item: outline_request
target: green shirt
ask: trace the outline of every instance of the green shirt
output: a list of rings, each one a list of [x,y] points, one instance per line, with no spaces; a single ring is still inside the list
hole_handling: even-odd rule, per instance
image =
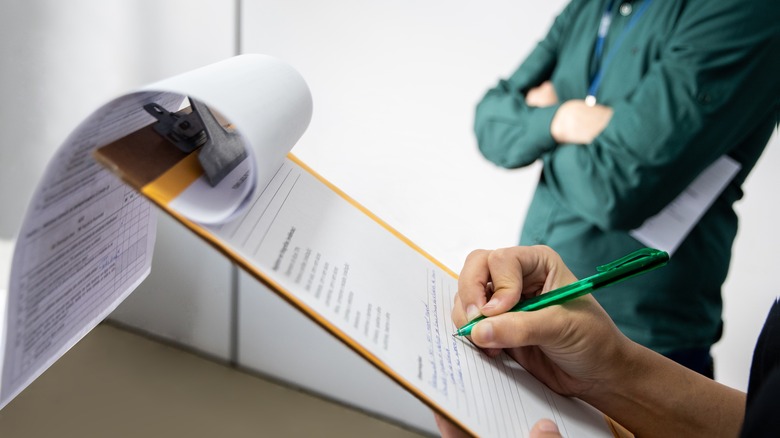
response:
[[[623,30],[645,0],[633,1],[633,12],[626,17],[615,11],[606,39],[602,60],[608,59],[597,95],[599,103],[613,108],[614,114],[606,128],[590,145],[557,144],[550,135],[550,123],[559,105],[543,108],[528,107],[524,100],[525,91],[549,79],[553,82],[559,101],[585,98],[595,63],[593,55],[599,22],[609,0],[574,0],[558,15],[549,31],[512,76],[489,91],[476,109],[475,130],[480,150],[489,160],[503,167],[517,168],[542,160],[544,168],[525,221],[520,244],[546,244],[557,250],[578,278],[595,273],[595,267],[614,260],[644,245],[627,234],[666,206],[689,185],[701,171],[725,154],[742,164],[741,170],[687,236],[666,267],[594,294],[627,336],[659,352],[710,346],[720,338],[722,302],[720,289],[728,270],[738,220],[732,206],[742,195],[741,185],[757,161],[778,122],[780,107],[780,2],[772,0],[654,0],[625,35]]]

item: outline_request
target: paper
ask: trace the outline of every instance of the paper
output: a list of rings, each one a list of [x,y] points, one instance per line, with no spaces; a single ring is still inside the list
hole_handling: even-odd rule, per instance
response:
[[[311,116],[311,99],[302,78],[290,68],[272,58],[257,55],[240,57],[159,83],[119,99],[96,112],[63,146],[38,190],[17,244],[11,281],[8,326],[1,397],[4,405],[111,311],[148,274],[154,237],[153,210],[132,186],[276,292],[424,402],[473,433],[486,436],[524,436],[539,418],[555,418],[565,436],[613,436],[605,416],[580,401],[555,395],[506,356],[490,359],[462,338],[454,338],[450,310],[457,288],[457,276],[288,153],[305,129]],[[220,113],[241,134],[250,150],[251,160],[215,189],[204,185],[195,155],[153,154],[172,148],[147,125],[155,121],[140,108],[151,101],[168,108],[178,108],[189,95]],[[126,185],[88,158],[90,153],[130,185]],[[228,200],[215,207],[206,201],[215,194]],[[235,193],[251,194],[245,200]]]
[[[149,272],[155,232],[154,212],[143,198],[98,165],[89,154],[97,145],[108,143],[148,124],[148,120],[135,114],[135,108],[142,103],[139,96],[129,96],[109,104],[80,125],[55,155],[33,197],[17,239],[12,265],[7,306],[7,322],[0,392],[0,408],[4,405],[113,310],[141,281]],[[157,100],[167,105],[173,105],[177,98],[170,95],[150,94],[143,99]]]
[[[663,250],[672,255],[695,225],[738,172],[741,166],[738,162],[729,157],[724,155],[706,169],[676,198],[659,213],[645,221],[641,227],[631,231],[630,235],[647,246]]]
[[[456,329],[450,318],[451,306],[457,291],[457,278],[453,273],[343,194],[331,188],[293,157],[280,168],[273,180],[258,195],[245,215],[227,224],[207,227],[210,239],[235,254],[240,264],[267,281],[315,319],[365,356],[374,357],[376,365],[430,404],[438,406],[480,436],[525,436],[539,418],[554,418],[567,436],[611,436],[603,416],[580,401],[557,396],[507,357],[490,359],[465,340],[450,336]]]
[[[0,238],[0,317],[4,317],[6,314],[6,310],[11,260],[13,253],[13,242]],[[3,342],[5,335],[5,325],[0,324],[0,352],[2,352]],[[2,367],[2,363],[0,363],[0,371]]]
[[[187,95],[223,110],[222,115],[247,127],[240,132],[250,136],[250,153],[262,153],[262,160],[252,160],[254,174],[247,176],[253,187],[269,180],[307,126],[311,115],[311,98],[304,80],[288,65],[266,56],[241,56],[159,82],[106,104],[87,119],[69,136],[50,162],[28,208],[16,243],[9,286],[0,389],[0,409],[119,305],[149,273],[156,228],[155,211],[149,202],[97,163],[92,156],[94,149],[124,137],[155,121],[142,107],[153,101],[166,109],[178,110]],[[187,209],[188,204],[183,202],[182,214],[228,218],[246,199],[247,190],[242,197],[230,199],[232,207],[200,205],[197,211]],[[226,177],[223,187],[236,182]],[[192,191],[182,194],[184,201]]]

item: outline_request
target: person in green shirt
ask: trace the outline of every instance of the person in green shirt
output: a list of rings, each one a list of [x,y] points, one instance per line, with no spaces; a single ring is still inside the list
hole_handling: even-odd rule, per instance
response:
[[[485,157],[501,167],[519,168],[541,159],[543,169],[522,229],[520,245],[545,244],[555,249],[578,278],[593,274],[594,268],[644,246],[629,233],[672,202],[703,170],[725,155],[737,161],[742,167],[675,250],[668,266],[637,281],[620,284],[608,293],[594,295],[627,337],[712,378],[711,346],[720,338],[723,326],[721,288],[727,274],[738,221],[732,205],[742,197],[742,185],[777,126],[780,107],[780,2],[761,0],[625,0],[572,0],[561,12],[546,35],[510,77],[489,90],[477,107],[474,126],[479,148]]]

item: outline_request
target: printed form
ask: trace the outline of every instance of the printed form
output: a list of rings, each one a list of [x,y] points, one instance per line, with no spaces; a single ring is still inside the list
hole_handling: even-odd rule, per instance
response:
[[[151,94],[131,96],[108,103],[106,111],[96,113],[80,125],[58,151],[48,168],[32,199],[17,240],[10,275],[5,342],[3,346],[2,381],[0,388],[0,407],[2,407],[108,315],[149,274],[156,227],[155,212],[144,198],[94,161],[90,154],[95,147],[122,137],[149,123],[149,116],[137,112],[139,105],[156,99],[168,105],[179,105],[181,99],[172,95]]]
[[[477,434],[485,436],[525,436],[538,418],[556,419],[565,436],[612,436],[603,415],[577,400],[565,398],[553,393],[505,355],[492,360],[463,338],[454,338],[450,311],[457,289],[457,277],[341,193],[330,187],[293,158],[287,160],[267,186],[258,192],[245,213],[231,223],[207,227],[216,238],[286,292],[333,326],[387,366],[379,366],[422,398],[441,406]]]

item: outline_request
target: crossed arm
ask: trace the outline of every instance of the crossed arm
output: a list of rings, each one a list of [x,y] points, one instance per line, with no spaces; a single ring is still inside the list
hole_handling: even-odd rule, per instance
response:
[[[613,113],[612,108],[602,105],[588,106],[584,100],[574,99],[560,104],[553,117],[550,126],[550,133],[555,141],[560,144],[573,144],[584,145],[589,144],[602,132],[609,122]],[[558,96],[551,81],[546,81],[538,86],[530,89],[526,95],[525,102],[530,107],[548,107],[558,104]]]
[[[564,81],[565,76],[553,74],[561,61],[562,37],[577,10],[564,10],[545,37],[512,75],[489,91],[477,107],[474,127],[480,150],[486,158],[502,167],[515,169],[543,159],[547,188],[557,200],[583,219],[605,230],[627,230],[635,228],[670,202],[706,167],[727,153],[743,163],[743,170],[734,182],[740,185],[754,161],[755,149],[771,134],[780,82],[776,81],[778,36],[776,23],[779,9],[773,2],[750,1],[748,6],[740,6],[738,1],[711,2],[697,0],[690,2],[637,84],[622,98],[613,96],[602,106],[587,107],[573,84]],[[544,82],[551,77],[561,89],[555,90]],[[552,99],[556,90],[563,94]]]

